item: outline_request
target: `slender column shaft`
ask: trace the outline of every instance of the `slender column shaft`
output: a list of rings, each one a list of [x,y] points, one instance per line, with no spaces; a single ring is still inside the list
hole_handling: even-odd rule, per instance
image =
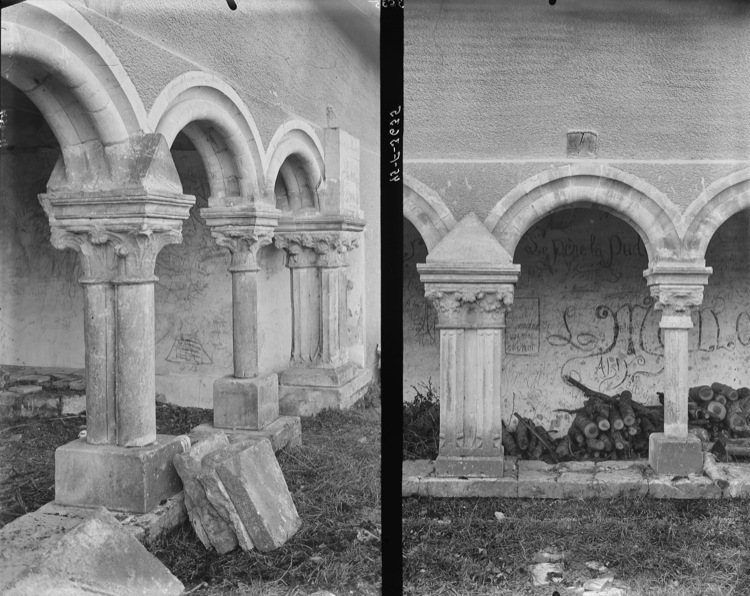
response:
[[[154,401],[155,397],[155,353],[154,284],[152,280],[142,283],[119,283],[116,287],[117,362],[115,375],[117,392],[117,443],[121,446],[144,446],[156,441],[156,425]]]
[[[688,345],[688,333],[692,323],[689,315],[669,316],[663,315],[660,325],[663,334],[665,363],[664,378],[664,434],[668,437],[686,437],[688,433],[688,410],[687,397],[689,388],[688,373],[689,358]]]
[[[301,365],[318,363],[321,357],[321,329],[323,317],[321,311],[320,274],[316,267],[295,267],[291,269],[292,313],[292,365]]]
[[[258,375],[259,369],[258,320],[258,292],[257,269],[255,270],[238,270],[232,271],[233,313],[233,340],[234,376],[238,378],[250,378]]]
[[[99,283],[83,282],[84,304],[84,323],[86,387],[87,442],[94,444],[115,444],[117,439],[116,431],[115,366],[115,288],[109,283]]]
[[[321,310],[320,318],[321,322],[320,334],[321,338],[321,360],[323,364],[336,366],[344,362],[342,350],[341,335],[342,327],[345,328],[346,320],[341,317],[346,311],[345,293],[342,298],[341,286],[342,276],[341,268],[322,268],[318,271],[320,276]]]

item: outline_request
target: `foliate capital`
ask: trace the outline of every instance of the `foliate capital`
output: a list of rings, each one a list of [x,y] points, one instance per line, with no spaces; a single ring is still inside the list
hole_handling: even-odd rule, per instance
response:
[[[702,304],[704,285],[687,285],[655,284],[650,287],[651,294],[656,301],[654,305],[655,310],[659,310],[663,311],[663,316],[672,317],[683,315],[689,316],[693,308],[699,307]]]
[[[274,237],[274,243],[280,248],[284,249],[289,256],[288,267],[341,267],[346,266],[346,256],[348,252],[359,246],[359,233],[346,231],[328,231],[324,232],[285,232]]]
[[[438,312],[439,327],[446,328],[501,328],[505,326],[505,315],[512,305],[513,301],[513,288],[512,284],[506,284],[488,287],[474,286],[443,286],[428,284],[424,295],[434,306]]]
[[[233,272],[258,270],[257,259],[257,253],[261,247],[271,244],[273,237],[273,228],[261,226],[226,226],[210,230],[212,235],[218,245],[228,249],[232,256],[231,264],[229,270]]]

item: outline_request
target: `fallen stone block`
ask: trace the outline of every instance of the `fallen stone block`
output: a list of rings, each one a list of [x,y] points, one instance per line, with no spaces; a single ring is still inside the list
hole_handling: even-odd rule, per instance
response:
[[[174,456],[174,465],[184,485],[185,505],[189,518],[196,534],[206,548],[212,547],[220,554],[225,554],[237,548],[238,541],[231,524],[223,518],[209,500],[202,484],[198,481],[198,477],[202,470],[201,461],[209,453],[229,446],[228,438],[222,433],[218,432],[205,436],[188,451]]]
[[[25,395],[40,392],[42,391],[42,387],[37,385],[15,385],[17,386],[10,387],[9,391],[22,395]]]
[[[118,523],[111,513],[104,508],[82,508],[57,506],[51,503],[33,513],[22,516],[0,530],[0,593],[10,596],[47,596],[89,594],[104,594],[116,596],[178,595],[185,589],[181,582]]]
[[[203,483],[210,500],[216,504],[209,492],[218,492],[223,500],[228,499],[237,515],[231,517],[237,536],[246,534],[260,551],[268,551],[280,547],[295,534],[302,524],[272,447],[268,439],[240,442],[206,456],[202,461],[203,472],[198,480]],[[210,479],[211,489],[205,484],[204,479]]]

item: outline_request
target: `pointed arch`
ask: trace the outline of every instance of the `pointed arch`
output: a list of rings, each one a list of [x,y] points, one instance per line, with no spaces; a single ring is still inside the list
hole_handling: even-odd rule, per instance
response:
[[[149,113],[149,124],[155,132],[163,135],[170,147],[179,132],[184,132],[193,143],[203,162],[209,181],[211,193],[209,200],[210,206],[263,202],[265,159],[258,129],[249,111],[239,96],[230,85],[214,75],[199,71],[191,71],[178,76],[167,85],[156,99]]]
[[[711,240],[718,228],[732,216],[737,213],[744,210],[750,210],[750,167],[734,172],[717,180],[707,187],[689,207],[683,215],[683,256],[690,259],[705,259],[706,251]]]
[[[457,223],[454,216],[435,191],[411,176],[405,174],[403,185],[403,214],[417,229],[422,237],[429,252],[436,245],[453,229]]]
[[[517,186],[498,202],[485,220],[485,224],[512,256],[524,233],[545,216],[560,210],[569,208],[594,206],[611,213],[627,222],[638,232],[646,247],[651,263],[665,259],[673,259],[680,253],[680,239],[676,226],[680,219],[679,212],[666,196],[657,189],[634,175],[603,164],[569,164],[538,173]]]

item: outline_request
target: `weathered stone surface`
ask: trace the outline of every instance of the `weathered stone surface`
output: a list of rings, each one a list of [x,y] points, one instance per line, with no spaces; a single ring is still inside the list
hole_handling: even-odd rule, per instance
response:
[[[230,376],[221,377],[213,383],[214,426],[220,428],[260,430],[278,418],[279,410],[278,381],[277,375],[273,374],[264,377],[242,378],[237,378]]]
[[[356,373],[354,377],[340,386],[304,385],[292,385],[285,384],[285,375],[282,373],[279,389],[279,410],[282,415],[307,417],[312,416],[325,409],[345,409],[351,406],[365,395],[369,384],[372,378],[372,370],[355,369]],[[317,372],[312,372],[317,381],[323,376]]]
[[[301,522],[281,470],[275,457],[270,441],[265,439],[258,441],[250,441],[239,443],[205,457],[202,464],[204,469],[213,467],[224,486],[243,524],[256,547],[262,551],[272,550],[281,546],[300,528]]]
[[[17,383],[21,384],[38,385],[51,381],[51,377],[47,375],[30,374],[22,376],[17,379]]]
[[[17,386],[10,387],[9,391],[22,395],[24,395],[41,392],[43,387],[36,385],[15,385]]]
[[[402,476],[407,477],[426,477],[434,474],[435,464],[432,460],[407,460],[402,462]]]
[[[144,513],[152,510],[162,501],[171,497],[182,489],[182,484],[173,464],[173,456],[190,448],[190,441],[187,436],[158,435],[155,444],[139,448],[126,448],[113,445],[94,445],[87,443],[85,439],[78,439],[58,448],[55,453],[55,501],[62,505],[85,506],[104,506],[112,510]]]
[[[281,416],[261,430],[254,431],[239,429],[217,429],[211,424],[201,424],[192,429],[189,435],[191,439],[197,441],[205,435],[217,432],[225,432],[230,444],[251,439],[260,439],[265,438],[269,439],[275,452],[287,447],[301,446],[301,421],[299,417],[293,416]]]
[[[684,437],[678,437],[668,436],[663,433],[652,433],[649,438],[649,463],[657,475],[676,475],[699,474],[703,472],[703,454],[700,439],[691,433]]]
[[[460,457],[445,455],[440,454],[435,463],[435,473],[437,476],[474,477],[486,477],[499,478],[504,475],[504,463],[502,455],[495,457],[470,456]]]
[[[517,480],[510,478],[470,478],[464,479],[449,477],[430,477],[420,479],[418,485],[418,492],[419,496],[440,497],[504,497],[513,498],[519,496]]]
[[[72,381],[68,384],[69,388],[70,389],[76,391],[82,391],[86,389],[86,383],[84,379],[80,379]]]
[[[53,382],[52,381],[51,387],[54,389],[65,390],[69,389],[69,387],[71,382],[70,380],[60,379],[62,380],[57,380]]]
[[[206,454],[230,446],[227,437],[223,433],[217,432],[206,436],[200,441],[193,445],[190,450],[174,457],[174,465],[183,483],[185,499],[185,506],[192,525],[197,535],[206,548],[213,547],[220,555],[234,550],[238,545],[237,538],[231,526],[218,512],[208,499],[202,484],[197,480],[201,470],[201,461]]]
[[[61,397],[61,414],[63,415],[84,413],[86,409],[86,396],[85,395],[69,395]]]
[[[597,495],[606,498],[611,498],[623,496],[646,496],[648,493],[648,482],[644,476],[642,466],[637,467],[601,468],[596,471],[593,482],[593,488]],[[630,462],[607,462],[610,463],[620,463],[624,464]]]
[[[161,536],[166,534],[175,529],[188,519],[185,503],[184,492],[180,492],[167,500],[148,513],[135,515],[121,512],[112,512],[116,519],[142,544],[152,544]]]
[[[652,476],[648,478],[648,496],[654,498],[685,499],[708,499],[719,498],[723,495],[721,489],[712,481],[707,477],[695,475],[683,476],[668,476]]]
[[[179,595],[185,587],[152,555],[104,508],[71,508],[48,504],[37,511],[15,520],[0,530],[0,557],[3,561],[0,571],[0,590],[3,594],[23,596],[101,594],[120,596],[155,595]]]

